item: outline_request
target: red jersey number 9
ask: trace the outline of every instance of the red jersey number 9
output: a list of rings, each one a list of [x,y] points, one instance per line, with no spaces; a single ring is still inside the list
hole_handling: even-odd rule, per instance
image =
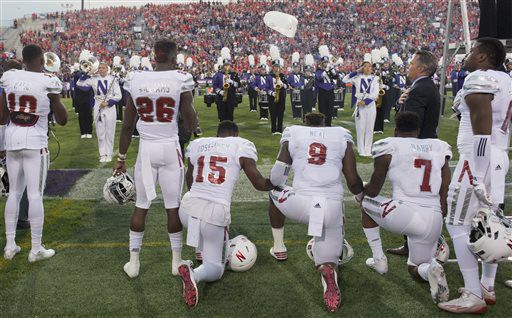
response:
[[[175,102],[173,98],[167,97],[160,97],[153,104],[153,100],[147,97],[138,97],[135,102],[140,119],[145,122],[155,122],[155,116],[157,122],[166,123],[170,123],[173,121]],[[156,112],[155,109],[155,105],[156,107]]]
[[[326,159],[326,155],[327,147],[323,144],[316,142],[315,142],[309,145],[309,155],[308,162],[309,164],[318,165],[322,165],[325,163]]]

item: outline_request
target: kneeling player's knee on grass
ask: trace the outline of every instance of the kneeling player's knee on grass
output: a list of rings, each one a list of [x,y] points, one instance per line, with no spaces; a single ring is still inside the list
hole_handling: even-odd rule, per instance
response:
[[[223,275],[224,271],[224,267],[222,264],[214,263],[209,262],[205,261],[202,266],[204,266],[206,271],[207,275],[204,280],[208,282],[211,282],[219,280]]]

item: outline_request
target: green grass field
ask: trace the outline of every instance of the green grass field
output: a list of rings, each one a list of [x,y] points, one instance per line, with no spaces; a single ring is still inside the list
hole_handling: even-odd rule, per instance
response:
[[[181,299],[181,280],[171,275],[171,257],[162,202],[159,198],[153,205],[148,218],[141,257],[141,271],[138,279],[130,280],[121,268],[128,259],[128,227],[133,205],[120,206],[110,205],[102,200],[101,187],[111,172],[111,164],[99,164],[96,139],[80,140],[76,115],[71,111],[67,127],[56,127],[56,134],[61,144],[60,156],[51,164],[51,169],[93,169],[73,186],[69,192],[61,197],[46,197],[45,202],[46,217],[43,239],[47,247],[56,249],[57,254],[53,259],[29,265],[27,258],[30,247],[30,231],[18,231],[17,240],[23,251],[10,263],[0,258],[0,317],[55,316],[133,317],[137,316],[206,317],[307,317],[328,316],[323,307],[320,278],[312,263],[306,256],[307,226],[290,222],[286,224],[285,236],[290,258],[285,262],[279,264],[267,253],[273,241],[267,215],[266,194],[254,191],[243,175],[233,195],[231,237],[241,234],[248,236],[257,246],[259,254],[257,263],[250,271],[243,273],[226,272],[220,281],[208,284],[200,283],[200,303],[194,310],[188,310]],[[355,255],[351,262],[340,268],[340,285],[342,293],[342,308],[333,315],[347,317],[446,317],[451,316],[437,309],[431,301],[428,284],[415,282],[408,276],[405,258],[389,256],[389,273],[382,276],[371,271],[363,264],[371,253],[360,225],[358,208],[347,194],[346,207],[346,237],[355,249]],[[236,109],[235,118],[241,129],[241,135],[255,142],[259,153],[259,167],[267,175],[278,151],[279,136],[271,136],[269,122],[259,122],[257,113],[250,113],[247,99]],[[512,265],[508,263],[499,267],[496,287],[498,304],[490,308],[488,317],[509,317],[512,310],[512,290],[504,287],[503,280],[512,278]],[[201,97],[195,101],[205,136],[213,136],[217,125],[215,108],[206,108]],[[454,146],[458,123],[455,119],[442,118],[440,137]],[[456,263],[450,263],[445,266],[453,298],[463,283]],[[368,180],[372,168],[371,159],[358,158],[358,169],[364,180]],[[382,231],[384,247],[394,247],[402,243],[401,236]],[[345,111],[333,122],[355,131],[350,111]],[[128,165],[133,167],[137,146],[135,139],[128,154]],[[3,217],[0,217],[0,248],[5,245]],[[511,189],[507,189],[508,214],[512,214]],[[193,249],[184,246],[184,258],[193,258]],[[386,124],[386,134],[377,138],[389,137],[393,132],[392,124]],[[289,105],[284,126],[293,124]],[[57,149],[55,140],[50,139],[50,147],[54,155]],[[390,188],[387,183],[384,193],[389,194]],[[4,198],[0,203],[2,211],[5,202]],[[512,179],[509,172],[508,183]]]

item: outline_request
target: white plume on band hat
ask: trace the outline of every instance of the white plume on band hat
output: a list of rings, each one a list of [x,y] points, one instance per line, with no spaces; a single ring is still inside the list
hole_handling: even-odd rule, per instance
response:
[[[230,63],[231,58],[230,49],[226,47],[223,47],[221,50],[222,65],[227,64],[225,63]]]
[[[185,61],[185,59],[184,54],[180,53],[176,55],[178,56],[177,57],[176,60],[178,65],[184,65]]]
[[[382,62],[381,53],[379,49],[373,49],[371,52],[371,63],[374,64],[378,64]]]
[[[191,57],[187,57],[186,61],[186,65],[189,69],[190,68],[193,66],[193,61]]]
[[[318,50],[321,58],[328,57],[330,61],[331,56],[329,49],[327,45],[321,45]]]
[[[291,59],[292,61],[292,65],[296,63],[299,64],[300,58],[300,53],[298,52],[294,52],[292,55]]]
[[[116,55],[113,59],[112,65],[115,66],[117,66],[121,64],[121,57],[117,56]]]
[[[152,71],[153,69],[153,68],[149,59],[149,57],[142,57],[141,62],[140,64],[142,69]]]
[[[305,65],[309,67],[313,67],[314,65],[314,58],[312,54],[307,54],[305,57]]]
[[[130,58],[129,65],[131,69],[138,69],[140,68],[141,60],[140,56],[136,55],[134,55]]]
[[[277,62],[280,66],[282,66],[281,61],[280,53],[279,48],[275,45],[271,44],[270,46],[269,53],[272,61],[272,65],[273,65]]]
[[[249,64],[250,67],[254,67],[255,63],[255,59],[253,55],[252,54],[248,56],[248,60]]]
[[[297,29],[298,21],[296,17],[282,12],[276,11],[271,11],[266,13],[263,20],[266,26],[273,30],[274,30],[287,37],[292,38],[295,36]]]
[[[372,61],[372,55],[369,53],[365,53],[364,55],[363,62],[367,62],[371,63]]]
[[[390,56],[389,58],[389,52],[387,48],[388,47],[382,46],[384,47],[381,47],[379,51],[380,51],[380,55],[382,60],[389,60]]]
[[[392,54],[391,58],[394,64],[398,66],[402,66],[404,65],[403,61],[400,56],[396,53]]]

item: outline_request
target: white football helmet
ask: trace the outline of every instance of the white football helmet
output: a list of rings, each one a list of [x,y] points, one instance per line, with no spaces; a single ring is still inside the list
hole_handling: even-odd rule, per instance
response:
[[[108,178],[104,186],[103,190],[103,194],[104,198],[107,202],[112,203],[123,204],[134,200],[135,196],[135,186],[133,178],[129,174],[125,173],[116,176],[112,176]]]
[[[338,262],[338,265],[342,265],[347,263],[352,259],[354,255],[354,251],[352,247],[345,238],[344,240],[341,257]],[[309,258],[313,261],[314,261],[313,249],[314,243],[314,238],[312,238],[308,243],[306,247],[306,252]]]
[[[450,250],[448,244],[445,239],[444,236],[441,235],[438,240],[437,247],[436,255],[435,256],[437,260],[441,263],[445,263],[449,258],[450,254]]]
[[[502,261],[512,256],[512,226],[511,221],[506,219],[501,213],[497,213],[488,208],[480,208],[477,212],[475,217],[472,222],[468,243],[469,249],[485,262],[490,263],[494,263]]]
[[[227,242],[225,256],[226,254],[226,268],[233,271],[238,272],[243,272],[249,270],[255,264],[257,257],[257,251],[256,247],[245,235],[240,235],[232,239]]]
[[[0,196],[3,197],[7,197],[9,193],[9,184],[8,173],[5,165],[2,165],[0,162]]]

